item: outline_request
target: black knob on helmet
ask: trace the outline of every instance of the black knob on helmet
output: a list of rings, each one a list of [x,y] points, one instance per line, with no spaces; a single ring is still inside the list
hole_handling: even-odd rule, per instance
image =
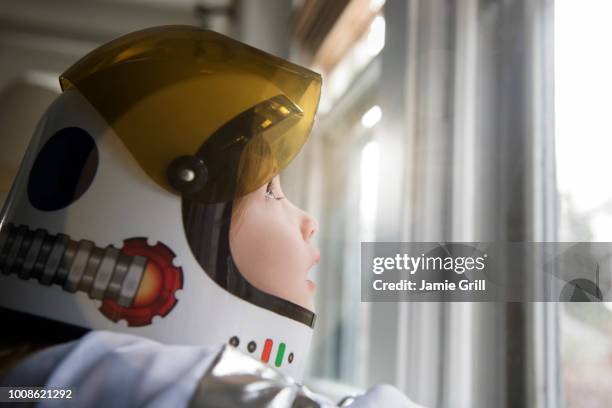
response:
[[[183,194],[191,194],[196,193],[202,190],[208,181],[208,169],[201,158],[194,156],[181,156],[172,161],[168,168],[167,173],[168,182],[174,189]]]

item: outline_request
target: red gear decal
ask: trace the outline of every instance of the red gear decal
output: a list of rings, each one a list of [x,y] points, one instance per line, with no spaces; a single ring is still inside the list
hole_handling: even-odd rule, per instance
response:
[[[106,317],[115,322],[125,319],[130,327],[145,326],[151,324],[153,317],[157,315],[163,317],[169,313],[177,302],[175,292],[183,287],[183,279],[182,268],[174,266],[172,262],[176,255],[167,246],[160,242],[153,246],[148,246],[146,238],[132,238],[124,241],[124,245],[120,252],[130,256],[143,256],[147,258],[148,262],[133,303],[131,307],[120,306],[115,300],[109,299],[103,300],[100,310]]]

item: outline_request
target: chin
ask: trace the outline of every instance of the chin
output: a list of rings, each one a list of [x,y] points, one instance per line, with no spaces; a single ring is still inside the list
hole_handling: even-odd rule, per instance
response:
[[[301,299],[301,301],[295,302],[299,305],[311,311],[311,312],[315,312],[314,295],[315,294],[307,294],[306,296]]]

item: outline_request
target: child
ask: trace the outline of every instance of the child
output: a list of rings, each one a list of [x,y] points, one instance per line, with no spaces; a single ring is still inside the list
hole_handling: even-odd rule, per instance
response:
[[[329,406],[333,404],[299,385],[315,319],[313,302],[316,285],[306,276],[320,256],[310,241],[317,228],[316,220],[284,198],[277,174],[295,157],[310,132],[319,98],[320,75],[210,31],[184,26],[164,26],[129,34],[92,51],[60,77],[63,94],[54,102],[40,122],[1,215],[0,244],[0,300],[6,324],[18,335],[6,339],[3,385],[14,387],[38,386],[63,393],[38,398],[44,405],[113,406]],[[351,405],[409,406],[409,400],[391,387],[377,387]]]

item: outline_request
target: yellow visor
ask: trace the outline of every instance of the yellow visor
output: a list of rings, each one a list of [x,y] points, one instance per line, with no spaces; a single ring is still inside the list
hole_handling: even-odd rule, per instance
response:
[[[228,201],[257,189],[288,165],[303,145],[311,130],[320,95],[321,79],[319,74],[211,31],[188,26],[163,26],[131,33],[96,49],[76,63],[60,77],[62,89],[77,88],[105,119],[148,175],[161,187],[192,199],[209,203]]]

